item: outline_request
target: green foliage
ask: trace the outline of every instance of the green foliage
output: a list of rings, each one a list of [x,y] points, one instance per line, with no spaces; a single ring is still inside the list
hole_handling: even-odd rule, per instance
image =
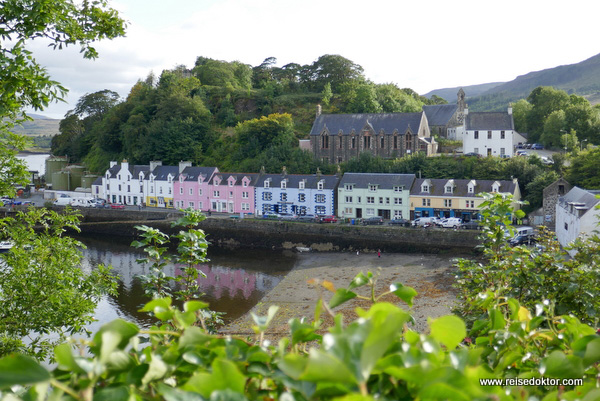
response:
[[[581,244],[578,249],[583,254],[577,258],[568,258],[556,240],[546,231],[540,228],[538,244],[542,247],[516,246],[512,248],[507,244],[512,235],[505,235],[505,229],[513,233],[510,218],[512,208],[509,199],[497,195],[492,198],[488,198],[483,205],[483,261],[462,259],[457,262],[459,271],[457,282],[460,304],[457,311],[469,321],[474,321],[488,313],[481,305],[481,300],[490,300],[497,296],[514,299],[522,306],[531,310],[539,308],[538,304],[543,301],[550,311],[560,314],[569,314],[587,323],[596,325],[600,317],[597,312],[600,307],[598,288],[600,288],[600,272],[595,258],[598,240],[591,242],[587,249]]]
[[[16,157],[19,152],[27,147],[30,142],[26,137],[20,136],[7,131],[0,130],[0,195],[4,196],[13,197],[16,195],[16,186],[24,186],[28,183],[29,175],[26,165],[24,161]]]
[[[593,149],[585,149],[570,159],[570,164],[567,168],[566,175],[565,177],[570,184],[588,189],[600,189],[600,176],[598,173],[598,168],[600,161],[600,148],[595,148]]]
[[[3,238],[8,238],[14,245],[10,251],[1,255],[3,267],[0,271],[0,287],[2,295],[0,305],[0,348],[3,355],[12,350],[18,350],[43,358],[57,341],[63,341],[66,335],[85,331],[85,325],[93,320],[93,313],[102,294],[114,292],[115,284],[107,268],[100,266],[89,273],[84,273],[80,268],[81,255],[78,248],[84,246],[77,241],[64,235],[66,229],[77,230],[79,215],[73,212],[60,214],[44,209],[31,208],[26,212],[18,212],[16,218],[5,218],[0,221],[0,226]],[[59,335],[52,340],[48,334]],[[28,338],[27,342],[22,340]]]
[[[266,316],[255,316],[257,341],[250,341],[210,334],[197,325],[197,315],[206,306],[196,302],[186,302],[182,312],[172,306],[170,299],[156,299],[141,309],[153,313],[160,322],[149,329],[142,329],[131,323],[117,320],[103,326],[90,342],[87,355],[64,344],[54,348],[57,365],[51,372],[25,356],[11,356],[0,360],[0,386],[3,396],[15,399],[53,399],[64,397],[79,399],[150,399],[239,400],[262,399],[299,400],[397,400],[402,399],[453,400],[484,400],[562,399],[594,399],[598,394],[596,379],[600,357],[600,339],[593,329],[571,316],[555,316],[551,308],[543,304],[536,305],[535,314],[513,298],[504,298],[490,292],[476,302],[485,313],[469,330],[458,316],[446,316],[431,320],[429,334],[418,333],[408,328],[411,318],[407,312],[389,303],[375,303],[368,309],[357,308],[358,319],[345,325],[337,315],[334,324],[322,336],[320,314],[322,301],[318,301],[313,322],[290,319],[290,333],[273,346],[263,339],[278,308],[272,306]],[[482,385],[481,379],[536,379],[542,378],[582,378],[581,385],[546,384],[529,386],[504,384]],[[356,276],[350,287],[370,281],[368,273]]]

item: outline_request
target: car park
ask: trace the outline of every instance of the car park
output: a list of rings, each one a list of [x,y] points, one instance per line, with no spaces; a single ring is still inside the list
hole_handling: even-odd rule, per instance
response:
[[[462,219],[454,217],[450,217],[452,218],[447,218],[443,219],[437,223],[440,226],[446,228],[459,228],[460,224],[462,223]]]
[[[383,218],[378,216],[373,216],[375,217],[371,217],[363,219],[362,222],[363,225],[382,225],[383,223]]]
[[[478,220],[472,220],[470,221],[461,223],[459,227],[461,229],[472,229],[476,230],[481,229],[481,227]]]
[[[319,216],[318,221],[321,223],[335,223],[338,221],[336,216],[332,215],[326,215],[322,216]]]
[[[393,219],[388,222],[388,225],[397,225],[405,227],[409,227],[410,225],[410,221],[406,219],[398,218],[397,219]]]

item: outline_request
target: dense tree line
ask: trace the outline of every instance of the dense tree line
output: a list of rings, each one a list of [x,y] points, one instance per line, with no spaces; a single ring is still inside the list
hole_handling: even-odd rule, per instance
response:
[[[172,70],[166,70],[157,78],[152,74],[136,83],[125,100],[121,101],[115,92],[107,90],[85,95],[60,123],[60,134],[52,141],[52,152],[57,155],[67,155],[75,162],[85,161],[92,171],[103,171],[111,160],[127,158],[132,163],[146,163],[151,160],[161,160],[166,163],[175,163],[184,159],[199,164],[212,164],[224,169],[257,171],[263,164],[269,169],[279,169],[286,164],[290,172],[303,172],[308,168],[320,167],[297,149],[297,138],[306,137],[314,120],[316,105],[322,104],[324,112],[334,113],[347,112],[412,112],[421,110],[423,104],[444,103],[441,98],[426,99],[410,89],[401,89],[393,84],[375,84],[364,77],[362,67],[339,55],[323,55],[310,65],[289,64],[277,68],[275,58],[271,57],[255,67],[235,61],[229,62],[198,57],[192,69],[180,66]],[[252,120],[267,118],[260,125],[279,120],[286,114],[287,123],[279,126],[283,131],[272,137],[286,140],[261,145],[259,150],[256,142],[244,139],[244,132],[253,124]]]

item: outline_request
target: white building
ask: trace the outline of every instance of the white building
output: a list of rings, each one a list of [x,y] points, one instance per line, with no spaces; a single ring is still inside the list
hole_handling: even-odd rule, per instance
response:
[[[103,182],[103,188],[96,191],[100,192],[104,192],[106,198],[110,203],[114,203],[130,205],[137,205],[144,201],[144,182],[149,172],[149,165],[140,165],[130,166],[126,159],[119,164],[115,161],[111,161],[109,169],[105,172]]]
[[[600,210],[596,207],[600,201],[598,197],[600,191],[596,190],[594,191],[573,187],[565,196],[560,198],[556,206],[556,226],[555,230],[558,241],[563,247],[568,245],[578,237],[592,234],[594,230],[598,229]],[[573,251],[568,252],[573,255]]]
[[[514,127],[514,123],[511,106],[506,112],[470,112],[465,108],[464,115],[465,113],[463,140],[463,153],[476,153],[484,156],[513,157],[518,143],[525,143],[526,139],[515,131]]]

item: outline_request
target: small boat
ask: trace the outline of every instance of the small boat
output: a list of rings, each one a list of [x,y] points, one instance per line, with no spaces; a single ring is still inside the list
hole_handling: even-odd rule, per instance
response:
[[[0,244],[0,253],[4,253],[9,251],[14,245],[12,242],[8,241],[1,241]]]
[[[312,249],[309,247],[296,247],[296,250],[301,253],[302,252],[310,252]]]

